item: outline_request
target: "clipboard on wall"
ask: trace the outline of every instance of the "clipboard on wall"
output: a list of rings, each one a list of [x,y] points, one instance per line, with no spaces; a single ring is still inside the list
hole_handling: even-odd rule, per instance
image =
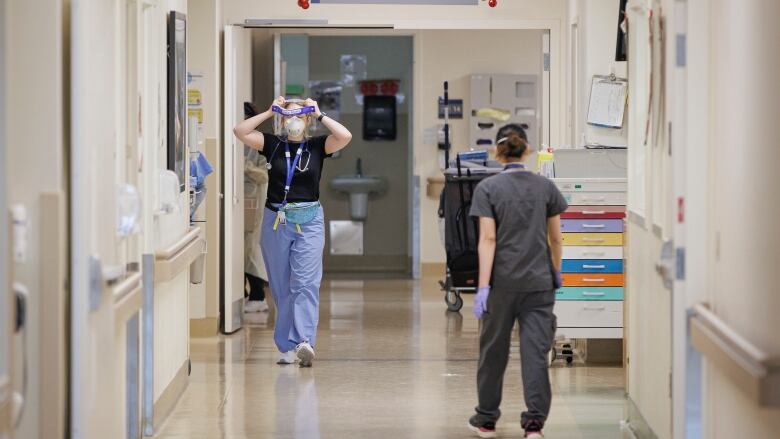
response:
[[[623,123],[627,99],[628,85],[627,79],[623,78],[618,78],[613,75],[609,76],[604,76],[594,75],[592,82],[590,97],[587,116],[587,123],[598,127],[619,129],[623,127]]]

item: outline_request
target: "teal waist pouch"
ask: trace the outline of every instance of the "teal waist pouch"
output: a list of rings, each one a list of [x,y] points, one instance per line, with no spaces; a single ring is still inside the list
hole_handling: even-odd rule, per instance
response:
[[[321,206],[319,202],[309,202],[305,203],[288,203],[283,210],[284,212],[286,221],[292,224],[300,225],[305,224],[315,219],[319,212]],[[274,207],[281,210],[281,205],[273,204]]]

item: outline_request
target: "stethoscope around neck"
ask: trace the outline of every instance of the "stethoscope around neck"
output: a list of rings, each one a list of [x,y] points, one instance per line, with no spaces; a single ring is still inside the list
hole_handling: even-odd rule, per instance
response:
[[[306,148],[306,143],[304,140],[298,148],[304,148],[302,154],[301,160],[295,167],[298,172],[302,173],[308,171],[311,158],[311,154]],[[286,137],[280,140],[283,140],[277,144],[273,152],[266,165],[267,170],[272,170],[273,168],[272,162],[276,156],[278,150],[281,144],[284,143],[288,149],[289,147],[288,139]],[[306,155],[306,160],[305,165],[302,166],[303,160],[303,155]]]

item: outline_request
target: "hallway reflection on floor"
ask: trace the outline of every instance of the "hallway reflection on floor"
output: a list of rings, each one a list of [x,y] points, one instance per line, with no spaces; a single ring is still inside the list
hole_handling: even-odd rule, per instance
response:
[[[276,406],[280,413],[289,414],[290,418],[283,416],[276,416],[276,437],[320,439],[319,411],[315,378],[313,374],[305,373],[298,377],[296,368],[286,367],[278,374],[275,386]],[[289,422],[292,417],[293,423]]]
[[[323,283],[319,340],[314,368],[275,365],[277,353],[272,340],[274,313],[246,315],[246,328],[233,336],[192,340],[191,349],[193,368],[188,389],[157,437],[203,439],[209,438],[339,439],[347,437],[384,438],[473,438],[464,426],[476,402],[475,377],[478,353],[478,323],[471,314],[471,296],[467,296],[462,314],[447,313],[435,278],[417,282],[401,280],[332,280]],[[620,367],[567,367],[557,365],[551,369],[554,397],[551,415],[545,432],[548,438],[621,438],[620,420],[624,418],[624,373]],[[518,421],[523,404],[516,340],[504,384],[503,416],[498,427],[500,437],[523,437]]]

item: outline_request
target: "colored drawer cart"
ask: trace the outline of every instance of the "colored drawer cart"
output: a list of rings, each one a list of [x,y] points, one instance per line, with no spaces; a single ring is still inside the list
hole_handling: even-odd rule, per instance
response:
[[[618,339],[623,337],[623,317],[625,273],[624,251],[627,190],[627,180],[623,178],[555,178],[554,182],[570,206],[561,215],[561,226],[563,234],[563,257],[562,268],[563,286],[556,291],[556,302],[554,310],[558,323],[557,335],[566,338]]]
[[[563,260],[580,259],[597,259],[622,260],[624,255],[622,246],[563,246]]]
[[[563,286],[570,287],[583,286],[587,287],[594,286],[601,287],[612,286],[617,287],[624,286],[624,274],[606,273],[563,273]]]
[[[563,219],[561,222],[562,232],[567,233],[584,233],[597,232],[620,233],[624,232],[624,221],[620,219]]]
[[[574,300],[585,301],[622,301],[624,298],[624,291],[623,287],[564,287],[556,290],[556,300],[570,301]]]
[[[562,269],[562,273],[623,273],[623,260],[616,260],[596,259],[592,260],[584,259],[577,259],[571,260],[567,259],[563,260]]]
[[[564,246],[574,245],[575,246],[623,246],[623,233],[563,233],[563,242]]]

